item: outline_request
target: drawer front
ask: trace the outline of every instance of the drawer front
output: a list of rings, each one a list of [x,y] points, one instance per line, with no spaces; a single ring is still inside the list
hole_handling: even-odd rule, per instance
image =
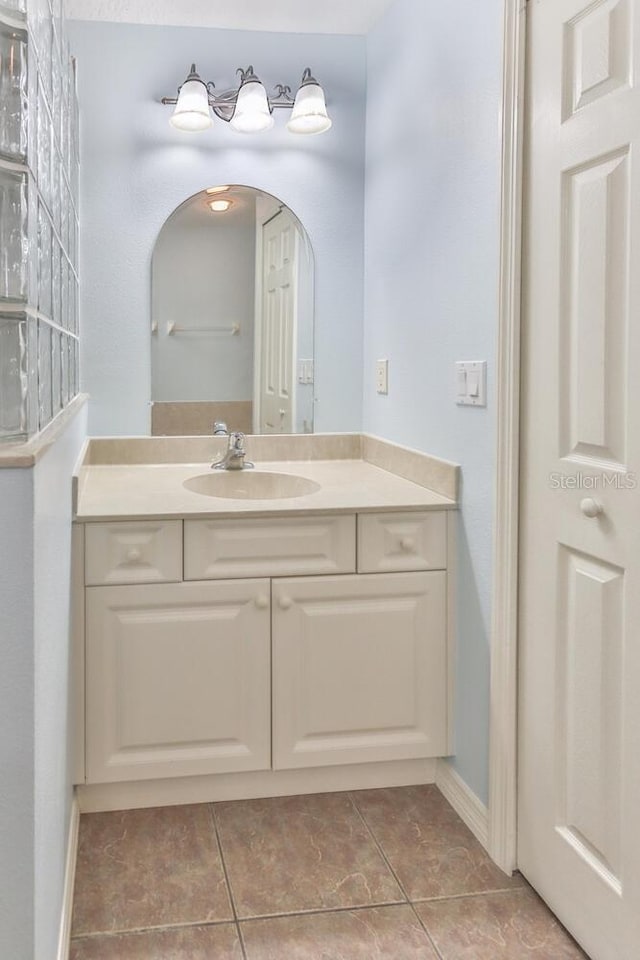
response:
[[[358,573],[396,572],[447,569],[447,517],[444,511],[436,512],[371,514],[358,515]]]
[[[87,585],[111,585],[135,583],[177,582],[182,580],[182,522],[178,520],[86,524],[85,539],[85,581]]]
[[[355,516],[317,517],[260,519],[254,520],[185,520],[185,580],[197,580],[254,577],[293,576],[355,572]]]

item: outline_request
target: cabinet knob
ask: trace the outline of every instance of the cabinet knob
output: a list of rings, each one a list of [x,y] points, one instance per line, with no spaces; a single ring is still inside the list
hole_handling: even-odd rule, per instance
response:
[[[270,604],[269,599],[266,595],[258,595],[255,600],[255,604],[258,609],[263,610],[268,609]]]
[[[589,518],[595,518],[599,516],[603,513],[603,505],[593,498],[584,498],[580,504],[580,508],[585,516]]]
[[[131,563],[135,563],[139,562],[142,558],[142,552],[140,548],[136,547],[131,547],[127,549],[125,556],[127,562]]]
[[[287,596],[281,596],[278,601],[279,607],[283,610],[287,610],[291,608],[293,603],[292,599]]]
[[[416,548],[416,542],[414,538],[405,536],[401,538],[400,543],[401,549],[406,552],[414,552]]]

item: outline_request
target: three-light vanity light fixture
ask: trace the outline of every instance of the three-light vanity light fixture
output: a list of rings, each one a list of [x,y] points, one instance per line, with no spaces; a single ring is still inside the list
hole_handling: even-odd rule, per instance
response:
[[[241,80],[238,88],[215,93],[215,83],[202,81],[193,63],[190,73],[179,88],[177,98],[162,98],[162,104],[176,104],[169,122],[179,130],[196,131],[207,129],[213,122],[212,114],[229,123],[234,130],[243,133],[258,133],[269,129],[274,125],[273,111],[277,108],[291,109],[291,115],[286,128],[293,134],[318,134],[327,131],[333,124],[327,113],[324,91],[312,75],[310,68],[305,69],[297,93],[293,98],[291,86],[276,84],[274,95],[269,97],[263,84],[254,72],[253,66],[237,70]]]

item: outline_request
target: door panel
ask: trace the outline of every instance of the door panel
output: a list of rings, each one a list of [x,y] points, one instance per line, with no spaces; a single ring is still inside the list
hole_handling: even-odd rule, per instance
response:
[[[566,266],[562,278],[562,302],[566,325],[563,329],[560,362],[566,375],[562,384],[561,403],[562,455],[575,455],[623,467],[626,457],[626,356],[628,313],[628,222],[630,171],[629,150],[626,146],[612,155],[597,158],[563,175],[563,208],[566,212],[563,233],[563,258]]]
[[[299,233],[291,215],[284,209],[263,226],[262,303],[262,316],[257,319],[262,328],[257,342],[261,342],[259,395],[260,433],[293,433],[295,421],[296,354],[297,341],[296,334],[299,258]]]
[[[219,583],[96,587],[87,589],[87,780],[96,783],[268,769],[270,765],[270,584],[268,580],[226,581]]]
[[[273,580],[273,641],[274,767],[278,769],[440,756],[448,754],[447,718],[446,572],[433,572]]]
[[[633,261],[640,243],[640,177],[634,155],[640,148],[640,96],[637,79],[640,0],[530,0],[528,7],[528,58],[523,283],[518,866],[594,960],[636,960],[640,955],[640,835],[636,827],[640,800],[640,501],[640,392],[635,379],[635,358],[640,357],[640,272]]]

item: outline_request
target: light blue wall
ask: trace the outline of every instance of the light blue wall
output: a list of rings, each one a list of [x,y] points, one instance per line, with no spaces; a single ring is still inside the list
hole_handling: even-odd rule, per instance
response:
[[[15,960],[37,960],[56,957],[62,902],[65,864],[72,795],[70,763],[72,734],[69,724],[69,634],[71,498],[71,475],[86,433],[86,410],[69,423],[60,439],[52,445],[32,469],[0,470],[0,649],[1,660],[0,681],[0,957]]]
[[[33,470],[34,500],[34,607],[33,640],[35,677],[35,705],[33,723],[35,742],[34,814],[35,828],[35,958],[54,957],[60,923],[67,846],[72,797],[72,754],[74,733],[70,725],[70,706],[71,700],[70,599],[72,498],[71,477],[86,435],[87,410],[86,406],[67,427],[56,443],[47,450]]]
[[[34,503],[32,471],[8,469],[0,471],[0,650],[2,667],[0,671],[0,956],[24,960],[32,960],[34,940],[34,747],[33,726],[34,698],[33,597],[33,509]]]
[[[81,259],[83,338],[83,388],[92,395],[90,432],[132,435],[149,432],[149,329],[150,257],[158,233],[167,216],[183,200],[209,185],[228,182],[252,185],[279,197],[296,213],[308,231],[315,252],[317,329],[316,350],[317,395],[316,430],[358,430],[362,416],[362,362],[365,78],[365,38],[298,35],[71,21],[68,25],[71,47],[77,59],[81,110]],[[235,83],[235,68],[252,64],[269,87],[279,81],[295,85],[309,64],[327,89],[334,125],[329,136],[296,138],[286,132],[283,113],[276,115],[276,128],[261,136],[242,137],[220,122],[202,135],[184,134],[169,127],[170,109],[157,102],[181,83],[193,59],[206,79],[214,79],[218,87]]]
[[[489,627],[491,587],[495,413],[493,376],[498,296],[502,2],[398,0],[368,37],[366,180],[364,372],[364,430],[462,464],[463,476],[458,555],[456,718],[456,769],[484,802],[488,793]],[[489,360],[488,408],[484,410],[454,405],[454,361]],[[386,398],[375,393],[374,360],[390,358],[390,392]]]

